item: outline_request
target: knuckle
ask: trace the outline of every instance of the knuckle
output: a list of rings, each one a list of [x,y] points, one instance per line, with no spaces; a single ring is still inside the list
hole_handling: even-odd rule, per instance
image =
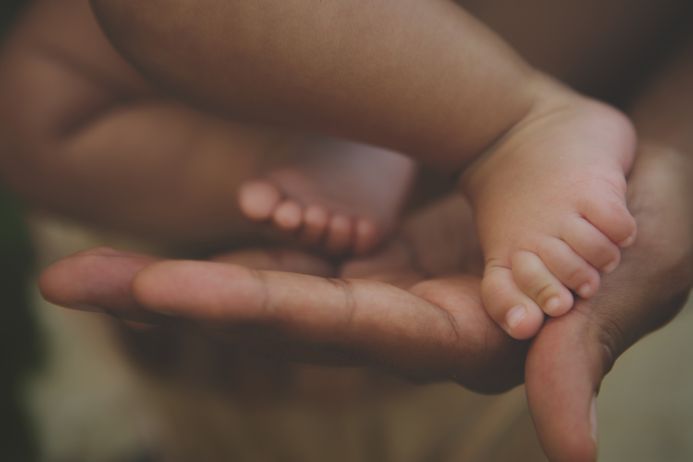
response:
[[[342,298],[339,306],[341,307],[343,313],[342,320],[344,326],[351,326],[356,316],[357,306],[354,288],[353,284],[349,280],[341,278],[328,278],[327,280],[340,291]]]
[[[253,269],[248,269],[249,274],[257,285],[259,296],[259,300],[258,304],[261,311],[266,317],[273,317],[277,314],[277,310],[272,298],[270,288],[264,273],[262,271]]]

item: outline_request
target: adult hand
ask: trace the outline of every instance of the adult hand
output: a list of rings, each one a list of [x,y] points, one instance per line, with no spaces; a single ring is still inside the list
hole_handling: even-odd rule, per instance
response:
[[[43,274],[41,285],[44,295],[53,302],[71,307],[98,306],[123,316],[166,315],[218,328],[251,325],[266,335],[236,341],[252,341],[257,346],[271,346],[274,353],[278,342],[296,359],[314,360],[313,353],[320,352],[320,359],[380,366],[420,380],[452,379],[465,386],[485,392],[498,392],[519,383],[526,350],[529,345],[525,373],[529,401],[540,439],[552,461],[590,461],[596,458],[594,398],[602,379],[616,359],[630,344],[670,320],[684,303],[693,280],[693,208],[687,198],[691,197],[691,161],[675,152],[652,147],[643,149],[630,181],[631,207],[639,223],[639,238],[616,272],[606,278],[599,296],[589,301],[580,301],[568,315],[549,321],[531,345],[509,340],[485,314],[479,302],[478,277],[469,273],[469,261],[478,262],[474,242],[460,239],[462,229],[470,229],[470,216],[456,199],[449,199],[409,221],[401,236],[378,256],[345,265],[345,275],[362,275],[357,279],[320,278],[331,271],[323,262],[301,254],[243,253],[214,262],[158,261],[150,258],[100,250],[79,254],[54,265]],[[295,270],[314,273],[317,277],[276,271]],[[253,270],[229,262],[253,263]]]
[[[212,262],[164,261],[102,249],[82,253],[62,261],[45,271],[40,282],[45,297],[57,304],[79,308],[95,306],[131,320],[148,321],[182,319],[208,329],[208,334],[225,336],[247,348],[263,349],[297,359],[380,366],[419,380],[453,379],[470,388],[487,391],[501,391],[521,382],[525,346],[508,338],[487,316],[479,301],[479,277],[467,273],[467,262],[479,262],[476,241],[460,239],[460,232],[466,229],[473,236],[470,210],[461,197],[452,197],[411,218],[398,238],[374,258],[349,263],[344,271],[369,277],[345,279],[325,278],[335,271],[316,258],[294,252],[258,251],[222,256]],[[243,335],[241,327],[252,327],[250,336]],[[276,270],[308,273],[313,275],[280,272]]]
[[[603,378],[618,357],[631,345],[648,333],[665,324],[676,315],[685,302],[693,282],[693,204],[690,200],[693,195],[693,163],[690,157],[663,148],[645,147],[641,151],[629,183],[629,205],[638,222],[638,240],[634,247],[626,252],[619,269],[604,279],[598,296],[588,301],[581,300],[568,315],[548,321],[532,344],[527,358],[525,379],[530,407],[542,445],[552,461],[591,461],[596,459],[596,444],[591,435],[596,434],[595,396]]]

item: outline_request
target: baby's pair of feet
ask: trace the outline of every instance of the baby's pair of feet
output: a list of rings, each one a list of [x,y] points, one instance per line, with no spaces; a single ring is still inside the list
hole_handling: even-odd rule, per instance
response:
[[[461,182],[474,207],[479,237],[486,262],[482,286],[482,299],[489,315],[514,338],[527,339],[536,334],[544,321],[544,315],[559,316],[568,312],[574,304],[574,293],[583,298],[593,297],[600,285],[600,274],[612,271],[619,265],[621,249],[634,243],[636,232],[635,223],[626,206],[626,176],[634,157],[635,135],[630,122],[619,112],[603,104],[573,96],[538,105],[464,172]],[[270,223],[282,231],[295,234],[303,243],[319,247],[332,254],[365,254],[373,250],[392,228],[408,191],[413,172],[412,162],[388,151],[355,144],[334,142],[327,145],[318,144],[296,155],[297,161],[290,167],[275,170],[265,178],[248,182],[241,189],[239,198],[242,210],[251,219]]]

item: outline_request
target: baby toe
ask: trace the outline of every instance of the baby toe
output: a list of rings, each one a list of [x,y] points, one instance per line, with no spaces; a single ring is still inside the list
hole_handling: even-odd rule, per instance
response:
[[[303,211],[301,206],[296,202],[292,200],[283,200],[276,208],[272,218],[276,227],[285,232],[291,232],[295,231],[301,227],[303,219]]]
[[[588,201],[584,204],[582,212],[585,218],[601,232],[609,238],[614,243],[621,247],[628,247],[634,243],[637,229],[635,220],[629,211],[626,205],[625,198],[616,196],[616,194],[612,193],[606,197]]]
[[[600,283],[600,277],[599,273],[595,268],[576,253],[565,241],[555,238],[550,238],[542,241],[538,247],[537,254],[552,274],[564,285],[575,292],[583,298],[588,298],[594,295],[598,290]]]
[[[530,298],[549,316],[560,316],[568,312],[573,305],[573,297],[570,292],[546,266],[539,256],[534,253],[526,251],[517,251],[512,258],[512,274],[519,289]]]
[[[315,205],[307,207],[304,214],[304,224],[301,233],[301,240],[308,245],[318,245],[324,237],[328,224],[330,220],[330,216],[327,210],[323,207]]]
[[[544,316],[541,309],[517,287],[510,269],[489,263],[487,266],[481,286],[482,299],[486,310],[490,317],[512,337],[519,340],[528,339],[536,335],[544,321]]]
[[[339,255],[344,253],[350,248],[352,241],[353,224],[350,218],[341,214],[334,214],[330,220],[327,230],[327,234],[325,242],[325,247],[328,252],[334,255]]]
[[[569,222],[565,227],[560,235],[563,239],[574,251],[577,254],[598,270],[604,272],[608,273],[614,270],[620,262],[621,255],[620,248],[590,222],[582,218],[578,218]]]
[[[238,196],[238,201],[241,212],[248,218],[255,221],[265,221],[270,219],[274,213],[282,198],[280,191],[275,185],[268,181],[258,180],[246,181],[239,189]]]
[[[365,218],[360,218],[356,222],[355,231],[354,253],[357,255],[363,255],[373,250],[379,242],[379,233],[377,225],[372,220]]]

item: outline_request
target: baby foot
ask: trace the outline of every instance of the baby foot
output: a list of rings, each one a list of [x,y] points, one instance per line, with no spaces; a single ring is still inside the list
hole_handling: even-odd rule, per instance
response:
[[[353,254],[362,255],[374,249],[392,229],[407,196],[414,174],[414,165],[410,160],[398,154],[375,147],[343,141],[321,139],[292,146],[285,161],[274,165],[264,178],[247,181],[239,190],[239,202],[242,212],[252,221],[265,222],[284,232],[296,234],[302,243],[319,248],[333,255]]]
[[[570,95],[550,107],[538,107],[473,164],[465,173],[462,182],[474,205],[479,235],[486,261],[481,295],[489,315],[515,339],[528,339],[538,332],[546,315],[559,316],[570,310],[574,302],[573,293],[585,298],[593,296],[600,285],[600,272],[612,272],[620,262],[620,249],[634,243],[636,230],[635,223],[626,206],[626,175],[633,161],[635,146],[635,133],[628,119],[618,111],[600,103]]]

